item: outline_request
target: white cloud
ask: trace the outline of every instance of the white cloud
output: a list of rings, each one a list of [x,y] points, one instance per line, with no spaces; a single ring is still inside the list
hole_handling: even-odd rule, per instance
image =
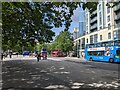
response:
[[[74,15],[72,17],[73,22],[77,22],[84,21],[84,12],[82,8],[78,7],[75,11],[74,9]]]

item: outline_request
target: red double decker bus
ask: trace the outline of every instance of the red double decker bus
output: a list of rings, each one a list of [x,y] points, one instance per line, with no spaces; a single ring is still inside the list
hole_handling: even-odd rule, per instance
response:
[[[58,49],[54,50],[52,50],[51,55],[54,57],[59,57],[63,56],[63,54],[62,50]]]

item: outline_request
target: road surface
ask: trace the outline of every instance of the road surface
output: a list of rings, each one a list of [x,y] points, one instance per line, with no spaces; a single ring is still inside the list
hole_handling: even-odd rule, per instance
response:
[[[52,89],[59,90],[57,89],[64,90],[78,89],[87,90],[89,89],[94,90],[109,90],[118,90],[120,86],[120,85],[118,82],[120,81],[119,76],[119,64],[113,63],[98,62],[81,60],[79,62],[69,58],[68,59],[58,58],[50,58],[47,60],[42,60],[39,62],[37,62],[36,58],[29,59],[27,58],[23,58],[25,59],[7,60],[3,61],[2,64],[2,89],[4,90],[8,89],[17,90],[27,90],[32,89],[30,90],[36,89],[40,90],[41,88],[44,89]]]

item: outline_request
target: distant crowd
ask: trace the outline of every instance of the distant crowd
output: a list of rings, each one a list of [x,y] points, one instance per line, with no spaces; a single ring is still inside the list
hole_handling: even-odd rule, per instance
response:
[[[7,57],[12,58],[12,55],[17,55],[17,57],[19,53],[17,52],[12,52],[12,50],[7,50],[9,51],[5,51],[1,53],[1,60],[5,59]]]

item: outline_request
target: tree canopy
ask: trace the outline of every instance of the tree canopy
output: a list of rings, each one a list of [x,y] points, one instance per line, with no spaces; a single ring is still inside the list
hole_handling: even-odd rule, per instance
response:
[[[49,42],[54,39],[51,37],[56,35],[55,34],[52,30],[53,27],[60,27],[64,24],[66,28],[64,29],[67,30],[68,30],[71,22],[71,17],[73,14],[73,10],[75,10],[77,8],[78,2],[74,3],[70,2],[69,3],[61,2],[2,2],[2,26],[3,30],[2,31],[3,37],[2,41],[3,47],[4,49],[4,45],[9,45],[9,48],[13,48],[18,42],[18,39],[21,43],[21,45],[27,46],[27,42],[31,42],[30,43],[33,47],[35,42],[35,38],[36,39],[41,43],[45,42]]]
[[[51,52],[51,50],[60,49],[64,51],[62,52],[67,52],[72,51],[73,47],[72,49],[73,45],[73,39],[72,34],[68,31],[64,31],[60,32],[60,34],[58,36],[57,35],[53,43],[48,46],[48,48]]]
[[[62,26],[63,25],[65,25],[65,31],[68,31],[71,23],[72,22],[71,17],[73,15],[73,11],[79,6],[80,6],[80,2],[2,2],[2,38],[2,47],[3,49],[7,49],[10,48],[10,49],[18,47],[26,46],[26,47],[30,46],[34,46],[36,42],[35,43],[35,39],[37,39],[39,43],[49,42],[54,39],[51,37],[55,36],[55,34],[52,30],[53,27],[57,27],[58,28]],[[85,7],[92,8],[94,7],[89,7],[89,4],[85,4]],[[94,8],[97,8],[95,7],[96,3],[95,2]],[[16,44],[20,44],[18,45],[16,47]],[[94,5],[94,2],[93,3]]]

